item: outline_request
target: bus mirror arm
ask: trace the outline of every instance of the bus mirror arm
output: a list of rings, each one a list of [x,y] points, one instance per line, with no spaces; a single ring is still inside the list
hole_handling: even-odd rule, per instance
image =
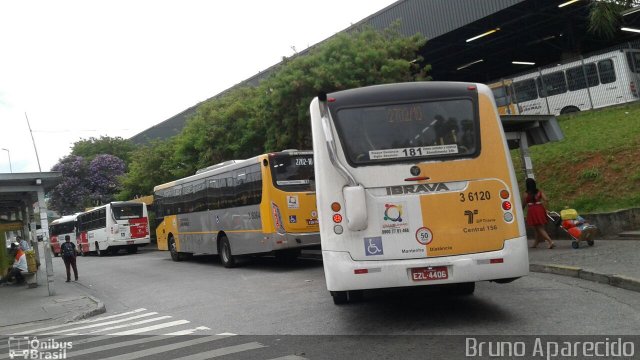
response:
[[[325,95],[324,101],[320,100],[319,103],[323,132],[324,134],[330,161],[342,176],[347,180],[348,186],[358,186],[358,184],[353,176],[339,160],[337,156],[337,152],[335,142],[331,130],[330,115]]]
[[[353,176],[340,161],[337,156],[337,152],[335,143],[331,129],[330,115],[325,96],[318,96],[323,131],[325,138],[330,161],[332,164],[347,181],[347,185],[343,190],[343,194],[345,201],[345,210],[348,228],[353,231],[360,231],[367,228],[367,210],[364,186],[358,184]]]

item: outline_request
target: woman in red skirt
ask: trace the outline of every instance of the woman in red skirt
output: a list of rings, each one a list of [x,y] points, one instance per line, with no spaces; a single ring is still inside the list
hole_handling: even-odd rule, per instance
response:
[[[527,212],[526,221],[527,225],[534,227],[535,231],[535,241],[531,247],[536,248],[539,243],[543,240],[548,243],[548,248],[552,250],[555,246],[545,229],[545,225],[547,222],[547,213],[544,205],[547,201],[547,199],[543,192],[538,189],[535,180],[531,178],[526,178],[526,191],[523,203],[527,208]]]

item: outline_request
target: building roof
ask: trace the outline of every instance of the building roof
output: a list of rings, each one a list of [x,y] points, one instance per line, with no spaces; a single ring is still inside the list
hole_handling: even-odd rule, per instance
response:
[[[376,29],[384,29],[400,18],[400,33],[409,36],[420,32],[429,40],[420,52],[426,63],[432,65],[431,75],[434,80],[488,82],[526,70],[522,65],[513,65],[512,61],[533,60],[538,67],[576,54],[601,49],[639,36],[627,33],[620,34],[615,39],[605,40],[587,34],[589,9],[591,2],[577,2],[561,8],[557,7],[566,0],[399,0],[342,31],[347,33],[367,24]],[[194,115],[199,103],[180,113],[132,137],[133,142],[141,144],[153,139],[166,139],[178,134],[190,116]],[[263,71],[212,97],[217,97],[235,88],[247,85],[254,86],[275,71],[280,62]],[[499,29],[494,33],[479,40],[467,40],[493,29]],[[634,18],[625,16],[626,21],[640,22],[640,11]],[[302,56],[317,44],[294,55]]]

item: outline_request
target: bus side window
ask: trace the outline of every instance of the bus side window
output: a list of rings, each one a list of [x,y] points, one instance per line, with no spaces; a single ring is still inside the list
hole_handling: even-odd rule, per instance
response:
[[[616,77],[615,70],[613,65],[613,61],[610,59],[605,59],[607,60],[602,60],[598,62],[598,68],[600,76],[600,80],[602,84],[612,83],[616,81]]]

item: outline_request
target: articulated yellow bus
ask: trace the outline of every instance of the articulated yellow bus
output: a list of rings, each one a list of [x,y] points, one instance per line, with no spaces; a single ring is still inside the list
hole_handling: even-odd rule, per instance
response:
[[[194,175],[154,187],[154,199],[157,221],[156,235],[159,249],[169,250],[174,261],[181,261],[188,255],[219,254],[221,262],[225,267],[235,267],[238,255],[262,254],[270,253],[285,261],[291,260],[298,256],[302,248],[320,245],[320,241],[314,184],[314,162],[312,151],[287,150],[280,152],[260,155],[246,160],[232,160],[200,170]]]
[[[492,92],[487,86],[473,83],[416,82],[373,86],[325,94],[315,99],[310,106],[315,160],[318,207],[326,283],[335,303],[339,304],[362,297],[362,290],[410,286],[443,285],[458,294],[471,294],[477,281],[509,282],[528,273],[527,241],[516,178]]]

